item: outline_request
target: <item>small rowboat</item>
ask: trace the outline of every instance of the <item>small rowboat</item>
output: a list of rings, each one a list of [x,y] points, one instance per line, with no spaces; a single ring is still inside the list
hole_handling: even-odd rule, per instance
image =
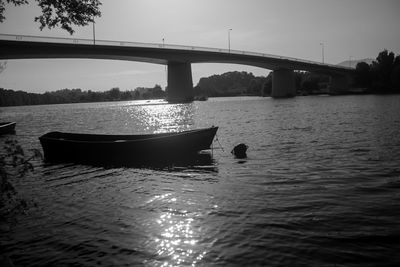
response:
[[[15,129],[16,123],[14,122],[0,122],[0,135],[6,134],[10,134],[15,133]]]
[[[135,135],[112,135],[90,134],[83,134],[59,132],[50,132],[43,135],[39,138],[41,144],[43,148],[45,160],[49,162],[69,162],[96,165],[121,165],[144,164],[156,164],[188,156],[193,155],[202,150],[210,149],[212,143],[218,127],[212,127],[208,128],[178,132],[153,134]]]

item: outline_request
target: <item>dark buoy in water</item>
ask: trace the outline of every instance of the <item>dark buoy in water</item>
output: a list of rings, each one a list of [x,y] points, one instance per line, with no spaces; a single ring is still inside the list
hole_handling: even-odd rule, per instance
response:
[[[248,146],[246,144],[242,143],[241,143],[237,145],[236,145],[231,152],[237,158],[242,159],[247,157],[246,151],[247,151]]]

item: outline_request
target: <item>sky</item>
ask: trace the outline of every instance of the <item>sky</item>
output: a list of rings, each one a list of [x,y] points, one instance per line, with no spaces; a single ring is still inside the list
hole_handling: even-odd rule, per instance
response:
[[[400,55],[400,0],[394,0],[156,0],[102,0],[101,17],[96,19],[95,30],[96,39],[103,40],[162,43],[163,37],[166,44],[172,44],[221,48],[228,48],[228,34],[229,30],[231,49],[272,54],[322,62],[322,42],[324,50],[324,59],[326,63],[336,64],[351,59],[375,58],[383,48]],[[117,87],[123,90],[132,90],[138,87],[152,87],[156,84],[166,85],[166,66],[156,64],[111,60],[75,59],[31,59],[29,60],[7,60],[7,67],[0,75],[0,87],[10,89],[41,93],[66,88],[80,88],[84,90],[102,91]],[[73,36],[61,29],[47,29],[39,30],[39,24],[34,21],[34,17],[39,15],[40,11],[34,0],[29,0],[30,4],[18,7],[6,5],[6,20],[0,24],[0,34],[30,35],[56,37],[93,39],[93,25],[85,27],[74,27],[75,32]],[[193,84],[197,84],[200,78],[231,71],[246,71],[258,76],[267,76],[270,70],[240,65],[200,63],[192,64]]]

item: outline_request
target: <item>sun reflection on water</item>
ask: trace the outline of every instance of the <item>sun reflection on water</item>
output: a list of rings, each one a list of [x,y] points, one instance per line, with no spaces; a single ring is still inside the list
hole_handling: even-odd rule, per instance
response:
[[[150,103],[143,105],[131,105],[122,107],[128,115],[127,124],[138,125],[146,132],[156,133],[177,131],[186,130],[193,126],[194,122],[193,118],[195,107],[193,104],[179,104],[157,103]]]
[[[160,216],[156,220],[157,227],[161,233],[154,239],[157,255],[165,262],[160,266],[179,266],[183,265],[196,266],[199,261],[206,255],[206,251],[202,251],[202,247],[198,245],[199,239],[199,235],[198,231],[194,226],[196,215],[197,214],[186,211],[173,208],[168,208],[165,212],[161,212]],[[149,200],[148,203],[155,201],[161,201],[165,203],[179,204],[178,199],[168,192],[167,194],[156,196]]]

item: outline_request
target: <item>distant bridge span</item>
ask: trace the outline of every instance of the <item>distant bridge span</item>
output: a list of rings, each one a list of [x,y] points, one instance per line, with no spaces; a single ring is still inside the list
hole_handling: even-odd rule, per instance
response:
[[[272,97],[278,97],[295,96],[294,70],[300,70],[324,74],[331,76],[330,90],[345,90],[348,86],[348,77],[354,73],[354,69],[335,65],[267,54],[224,49],[174,45],[131,42],[121,42],[98,40],[79,39],[57,38],[0,34],[0,59],[64,58],[79,58],[125,60],[168,65],[168,99],[172,101],[187,101],[193,99],[193,87],[191,67],[191,63],[226,63],[248,65],[273,70],[273,80]]]

